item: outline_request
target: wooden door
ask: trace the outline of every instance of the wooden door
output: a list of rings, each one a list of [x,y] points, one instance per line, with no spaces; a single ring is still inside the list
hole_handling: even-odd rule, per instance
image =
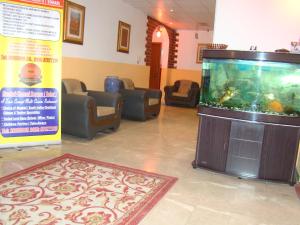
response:
[[[262,150],[260,170],[260,178],[265,179],[275,180],[282,181],[287,181],[293,184],[293,175],[297,154],[299,139],[299,128],[295,127],[280,126],[272,125],[266,125],[265,130]]]
[[[197,148],[196,157],[196,162],[195,162],[197,166],[203,167],[217,171],[224,172],[226,167],[227,156],[228,150],[228,144],[230,131],[231,121],[229,120],[204,116],[201,116],[200,118]]]
[[[150,73],[149,84],[150,88],[156,89],[160,89],[161,75],[161,50],[162,46],[161,43],[153,42],[152,41],[151,50],[152,48],[151,54],[151,58]]]

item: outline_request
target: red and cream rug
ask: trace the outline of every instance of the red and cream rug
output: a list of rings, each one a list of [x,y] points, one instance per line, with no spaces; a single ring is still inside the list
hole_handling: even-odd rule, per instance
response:
[[[0,225],[15,224],[30,225],[37,224],[41,225],[68,224],[102,225],[107,224],[137,224],[146,214],[163,196],[172,186],[176,182],[177,178],[147,172],[117,165],[84,158],[68,154],[59,157],[7,176],[0,179]]]

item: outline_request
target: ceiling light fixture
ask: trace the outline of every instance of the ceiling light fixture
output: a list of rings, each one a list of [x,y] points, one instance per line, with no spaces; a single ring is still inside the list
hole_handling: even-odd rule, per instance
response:
[[[170,9],[170,12],[174,12],[174,9]]]
[[[159,26],[156,31],[156,34],[157,38],[160,38],[162,34],[162,28],[163,27]]]

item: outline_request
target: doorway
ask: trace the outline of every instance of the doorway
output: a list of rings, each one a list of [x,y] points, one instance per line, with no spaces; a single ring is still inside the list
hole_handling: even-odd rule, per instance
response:
[[[162,44],[157,42],[152,42],[151,45],[151,59],[150,72],[149,87],[153,89],[160,89],[161,75],[161,54]]]

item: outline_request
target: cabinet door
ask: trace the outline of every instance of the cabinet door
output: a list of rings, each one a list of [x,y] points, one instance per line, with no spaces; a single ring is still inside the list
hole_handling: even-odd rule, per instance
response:
[[[203,167],[214,170],[224,172],[226,167],[227,156],[228,148],[228,144],[230,131],[231,121],[219,118],[209,117],[205,116],[201,116],[200,118],[198,138],[196,157],[196,164],[201,167]]]
[[[284,181],[292,182],[293,173],[298,146],[299,136],[299,128],[279,126],[270,125],[266,125],[265,128],[264,138],[262,150],[260,169],[260,178],[265,179]]]

